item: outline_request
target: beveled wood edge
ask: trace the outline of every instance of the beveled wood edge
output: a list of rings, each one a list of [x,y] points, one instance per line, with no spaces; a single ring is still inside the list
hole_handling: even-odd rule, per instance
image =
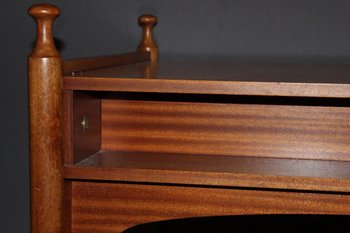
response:
[[[251,188],[278,189],[312,191],[337,192],[350,192],[350,180],[346,179],[332,178],[297,177],[265,175],[259,175],[253,174],[205,172],[193,171],[160,170],[152,169],[124,168],[111,168],[105,167],[101,168],[95,167],[83,167],[66,165],[64,169],[64,179],[87,180],[112,181],[158,183],[162,183],[184,185],[195,185],[218,186],[230,187]]]
[[[80,76],[86,71],[115,66],[119,65],[123,65],[140,62],[146,61],[150,61],[150,52],[134,52],[130,53],[116,55],[112,55],[92,57],[83,58],[77,59],[65,60],[63,63],[63,73],[74,76]],[[74,74],[71,73],[74,72]]]
[[[266,82],[234,81],[214,81],[171,79],[153,79],[131,78],[121,77],[116,78],[94,77],[64,77],[64,89],[77,90],[113,91],[143,92],[166,93],[197,94],[209,94],[232,95],[266,96],[305,97],[340,98],[350,98],[350,84],[311,83]]]

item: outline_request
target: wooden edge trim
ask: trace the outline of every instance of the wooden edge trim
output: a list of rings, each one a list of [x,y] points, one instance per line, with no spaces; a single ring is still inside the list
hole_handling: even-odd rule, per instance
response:
[[[66,179],[95,180],[133,182],[165,183],[183,185],[197,185],[218,186],[229,187],[252,188],[275,189],[300,190],[309,191],[340,192],[350,192],[350,181],[345,179],[325,178],[292,177],[282,176],[243,174],[219,173],[189,171],[159,170],[130,168],[126,169],[122,168],[97,168],[87,167],[65,166],[64,171],[64,175]]]
[[[104,56],[92,57],[77,59],[67,60],[63,62],[63,68],[64,74],[73,75],[72,72],[77,72],[79,77],[85,71],[92,70],[109,67],[119,65],[123,65],[140,62],[145,61],[150,61],[150,52],[134,52],[130,53],[118,55],[112,55]]]
[[[209,81],[187,80],[146,79],[136,78],[121,78],[85,77],[79,77],[75,78],[69,77],[64,77],[64,89],[81,90],[112,91],[148,92],[163,93],[199,94],[241,95],[258,96],[274,96],[297,97],[311,97],[334,98],[350,98],[350,84],[334,84],[312,83],[289,83],[267,82],[252,82],[230,81]]]

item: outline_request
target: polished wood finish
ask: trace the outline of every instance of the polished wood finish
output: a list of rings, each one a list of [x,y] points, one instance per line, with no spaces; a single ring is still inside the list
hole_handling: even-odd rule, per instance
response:
[[[85,72],[79,77],[72,78],[68,76],[64,78],[64,88],[75,90],[118,91],[135,92],[175,93],[198,94],[242,95],[259,96],[283,96],[306,97],[350,98],[350,66],[346,65],[265,65],[222,63],[220,62],[214,63],[195,61],[168,61],[159,61],[156,66],[151,62],[147,62],[137,63],[119,67],[115,67]]]
[[[220,188],[176,186],[105,183],[73,182],[72,187],[72,211],[74,215],[72,221],[72,233],[93,233],[97,232],[110,233],[118,233],[136,224],[169,219],[205,216],[238,215],[249,214],[345,214],[350,214],[350,196],[337,194],[307,193],[301,193],[277,191],[228,189]]]
[[[143,33],[142,39],[138,47],[138,51],[143,52],[149,52],[150,54],[151,62],[156,62],[159,58],[158,46],[156,45],[153,34],[153,29],[154,27],[157,23],[157,17],[152,15],[142,15],[144,16],[140,16],[138,20],[141,27],[142,27]]]
[[[37,32],[36,43],[30,55],[30,57],[44,58],[49,57],[58,57],[60,56],[55,46],[53,38],[52,29],[53,24],[55,19],[60,15],[60,10],[56,7],[52,5],[48,4],[38,4],[40,5],[35,5],[31,7],[28,11],[29,15],[35,20],[37,27]]]
[[[203,216],[258,214],[329,214],[350,215],[350,137],[349,130],[350,67],[346,65],[272,65],[234,64],[225,62],[185,61],[158,61],[158,49],[153,39],[152,30],[158,20],[153,16],[142,16],[139,20],[144,32],[138,51],[129,54],[72,60],[63,62],[55,47],[52,32],[52,25],[59,12],[54,6],[44,4],[34,6],[28,11],[38,25],[36,45],[28,60],[30,127],[31,195],[31,233],[109,233],[120,232],[133,225],[158,220]]]
[[[141,62],[150,60],[150,52],[135,52],[131,53],[119,55],[115,55],[95,57],[68,60],[64,61],[63,66],[64,73],[69,75],[76,76],[80,76],[84,73],[82,72],[98,69],[114,66],[123,65],[133,63]]]
[[[338,192],[350,192],[350,162],[311,160],[289,159],[263,158],[229,156],[177,154],[134,152],[103,151],[95,154],[73,166],[66,166],[64,174],[66,178],[75,179],[138,182],[182,184],[254,188],[260,188]]]
[[[350,138],[349,130],[350,124],[350,108],[346,107],[287,106],[273,105],[236,104],[152,101],[102,100],[102,122],[101,126],[102,138],[102,151],[131,151],[163,153],[176,153],[265,157],[337,160],[350,161],[350,149],[348,145]]]
[[[132,78],[120,78],[116,79],[110,78],[82,77],[78,78],[64,77],[64,88],[72,90],[86,90],[109,91],[132,92],[176,93],[195,94],[209,94],[232,95],[266,96],[282,96],[336,98],[350,98],[350,84],[334,84],[312,83],[285,83],[263,82],[216,81],[177,80],[138,79]],[[138,83],[138,85],[133,84]]]
[[[46,4],[44,5],[37,5],[30,8],[28,13],[35,19],[37,26],[37,38],[35,47],[29,57],[28,62],[29,103],[30,129],[30,159],[31,207],[31,233],[61,233],[63,230],[63,190],[64,186],[62,174],[62,110],[62,61],[60,56],[55,47],[52,34],[52,25],[54,20],[59,14],[59,9],[51,5]]]
[[[344,64],[253,64],[242,64],[218,59],[211,61],[196,59],[191,60],[183,59],[176,59],[167,58],[157,61],[157,70],[153,74],[153,79],[162,80],[188,80],[207,81],[230,81],[253,82],[262,83],[266,82],[271,83],[307,83],[350,84],[350,65]],[[142,79],[145,75],[139,71],[146,70],[155,63],[150,62],[139,62],[130,64],[123,66],[118,66],[84,72],[83,77],[131,78]]]

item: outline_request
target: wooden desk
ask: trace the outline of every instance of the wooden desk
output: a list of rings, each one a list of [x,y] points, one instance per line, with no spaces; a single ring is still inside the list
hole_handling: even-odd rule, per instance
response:
[[[37,43],[29,58],[29,92],[30,114],[31,200],[32,233],[52,232],[85,233],[93,232],[110,233],[120,232],[137,224],[169,219],[206,216],[259,214],[323,214],[350,215],[350,110],[348,101],[350,96],[350,65],[288,65],[234,64],[227,62],[214,61],[163,60],[158,58],[158,46],[153,42],[152,29],[156,21],[155,16],[144,16],[139,19],[145,33],[137,52],[120,55],[63,61],[53,43],[51,30],[53,21],[60,11],[52,5],[33,6],[29,11],[38,24]]]

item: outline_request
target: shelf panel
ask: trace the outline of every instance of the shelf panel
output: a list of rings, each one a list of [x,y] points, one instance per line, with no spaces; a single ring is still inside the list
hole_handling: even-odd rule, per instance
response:
[[[183,61],[161,61],[157,63],[151,62],[143,62],[90,71],[82,73],[80,77],[74,77],[68,76],[64,77],[64,88],[76,90],[117,91],[142,92],[171,93],[204,94],[245,95],[270,96],[322,97],[329,97],[346,98],[350,97],[350,65],[273,65],[251,64],[236,64],[225,62]]]
[[[184,154],[229,155],[235,156],[281,158],[335,160],[350,161],[350,149],[349,145],[350,137],[350,107],[291,106],[242,104],[228,104],[160,101],[124,100],[104,99],[101,103],[101,150],[108,151],[125,151]]]
[[[108,151],[106,152],[100,152],[72,166],[65,166],[65,178],[70,179],[102,180],[140,182],[154,182],[179,184],[202,185],[259,188],[287,189],[321,191],[350,192],[350,162],[310,160],[263,158],[256,158],[229,156],[205,155],[173,154],[142,153],[128,152],[116,152]]]

